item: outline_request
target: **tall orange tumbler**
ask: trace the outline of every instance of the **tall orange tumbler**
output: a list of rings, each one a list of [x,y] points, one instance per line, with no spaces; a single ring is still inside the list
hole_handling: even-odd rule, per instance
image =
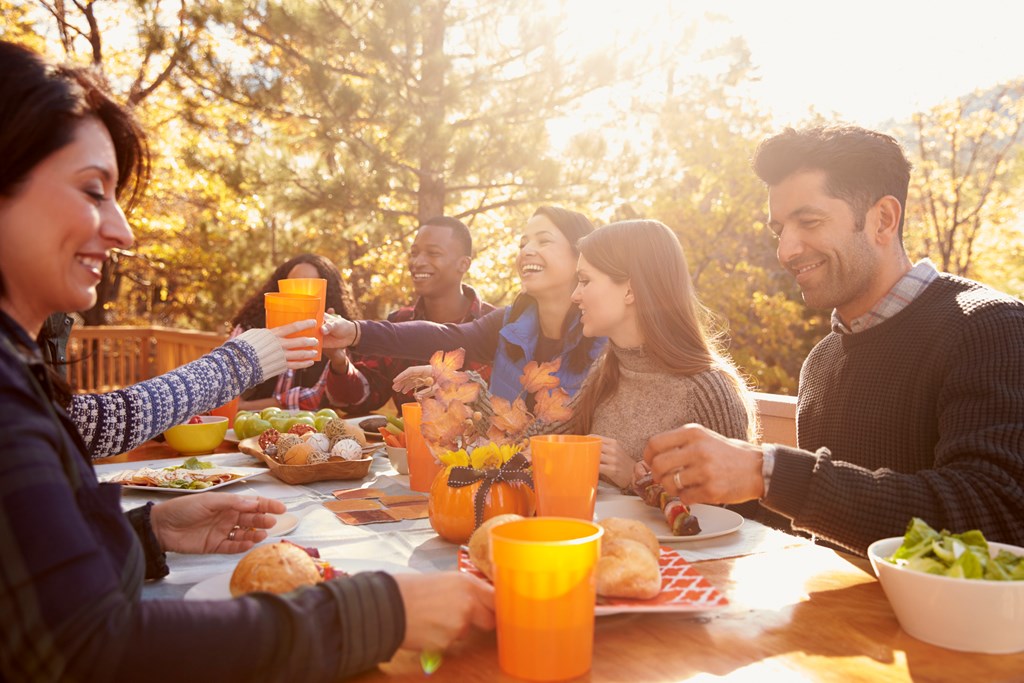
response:
[[[315,337],[317,341],[316,348],[317,354],[314,360],[320,360],[323,346],[323,340],[321,328],[324,314],[322,303],[318,297],[309,295],[274,292],[269,292],[264,294],[265,300],[266,324],[268,328],[278,327],[286,324],[303,320],[315,319],[319,322],[314,329],[307,329],[293,333],[288,337]]]
[[[289,278],[278,280],[278,289],[280,293],[291,294],[299,294],[319,297],[319,310],[317,320],[316,332],[318,336],[324,321],[324,315],[326,308],[326,298],[327,280],[323,278]],[[322,341],[318,347],[318,355],[315,360],[321,360]]]
[[[552,681],[569,679],[585,674],[592,665],[596,592],[594,570],[600,555],[600,539],[604,532],[597,524],[574,519],[547,517],[519,520],[499,525],[491,530],[491,559],[494,577],[499,666],[507,674],[532,681]]]
[[[589,521],[593,519],[599,473],[601,442],[600,437],[568,435],[543,435],[531,437],[530,444],[538,516],[556,516],[571,517]]]
[[[443,468],[441,464],[435,460],[426,443],[421,432],[422,414],[422,409],[419,403],[412,402],[402,404],[402,412],[407,448],[407,457],[410,481],[410,489],[414,491],[429,492],[434,479]]]

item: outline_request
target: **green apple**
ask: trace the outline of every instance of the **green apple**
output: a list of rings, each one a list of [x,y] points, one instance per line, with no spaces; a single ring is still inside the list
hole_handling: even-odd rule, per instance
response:
[[[281,413],[279,412],[270,416],[268,422],[269,422],[269,426],[275,429],[279,432],[283,433],[287,432],[291,425],[293,419],[290,415]]]
[[[249,437],[246,434],[248,423],[255,419],[260,419],[259,417],[254,415],[251,413],[244,413],[240,412],[236,416],[232,427],[234,430],[237,437],[241,439]]]
[[[324,408],[317,411],[316,412],[314,417],[316,418],[325,417],[333,419],[338,418],[339,416],[336,411],[330,408]]]
[[[304,424],[314,428],[316,428],[315,419],[311,416],[298,416],[292,418],[289,422],[288,429],[290,429],[294,426],[300,424]]]
[[[271,416],[284,412],[280,407],[267,407],[260,411],[260,417],[265,420],[269,420]]]
[[[255,417],[246,422],[246,438],[248,438],[260,435],[272,426],[270,422],[259,417]]]
[[[318,416],[314,418],[315,427],[318,432],[323,432],[327,423],[336,418],[326,415]]]
[[[293,412],[292,415],[297,418],[304,418],[306,417],[314,419],[315,415],[312,411],[301,410]]]

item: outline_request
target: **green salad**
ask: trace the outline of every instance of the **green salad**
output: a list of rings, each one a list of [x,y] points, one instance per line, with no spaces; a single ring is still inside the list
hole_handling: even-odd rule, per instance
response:
[[[937,532],[921,519],[914,517],[908,526],[903,543],[888,560],[894,564],[918,571],[956,578],[999,580],[1024,580],[1024,556],[1019,556],[1001,549],[995,557],[991,557],[986,539],[980,531],[973,530],[958,534],[952,534],[945,530]]]

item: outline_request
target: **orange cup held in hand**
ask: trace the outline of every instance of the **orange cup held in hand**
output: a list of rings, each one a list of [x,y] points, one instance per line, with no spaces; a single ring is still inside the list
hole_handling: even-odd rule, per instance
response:
[[[422,420],[422,408],[418,402],[404,403],[401,407],[406,438],[407,459],[410,481],[410,489],[414,491],[429,492],[434,479],[438,473],[443,470],[443,466],[435,460],[424,439],[420,428]]]
[[[499,525],[491,530],[491,559],[494,577],[499,666],[505,674],[529,680],[544,681],[564,680],[583,675],[591,668],[594,636],[594,613],[596,596],[594,570],[600,555],[600,540],[604,530],[594,523],[573,519],[548,517],[523,519]]]
[[[555,516],[572,517],[589,521],[593,520],[600,463],[601,442],[600,437],[567,435],[543,435],[531,437],[530,443],[538,516]]]
[[[313,360],[320,360],[323,346],[322,327],[324,314],[323,303],[319,297],[310,295],[273,292],[269,292],[265,295],[266,327],[273,328],[302,320],[317,319],[317,326],[313,329],[307,329],[288,335],[293,338],[304,337],[315,337],[317,341],[316,347],[317,355]]]

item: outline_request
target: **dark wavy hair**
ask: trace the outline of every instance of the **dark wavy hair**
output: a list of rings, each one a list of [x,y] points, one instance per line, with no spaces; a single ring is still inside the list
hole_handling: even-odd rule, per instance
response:
[[[109,96],[99,75],[87,69],[54,65],[37,53],[17,43],[0,41],[0,197],[13,197],[36,166],[72,141],[79,123],[93,117],[103,124],[112,139],[118,170],[118,181],[114,191],[119,203],[128,213],[144,191],[149,178],[150,158],[145,137],[130,111]],[[70,401],[70,389],[60,375],[51,371],[55,399],[67,407]],[[37,342],[44,348],[50,340],[47,330],[53,328],[44,325]],[[0,271],[0,296],[5,292],[3,273]]]
[[[866,212],[882,197],[890,195],[897,199],[901,209],[898,235],[902,238],[911,166],[898,142],[890,136],[855,126],[822,126],[798,130],[790,128],[761,142],[755,152],[752,165],[757,176],[770,187],[777,185],[796,172],[817,170],[824,171],[826,178],[825,188],[830,196],[844,201],[851,207],[858,231],[864,229]]]
[[[554,206],[540,206],[532,216],[543,216],[549,219],[567,239],[573,250],[574,255],[579,256],[578,241],[595,230],[592,222],[581,213]],[[576,373],[584,372],[590,364],[590,354],[598,339],[584,337],[568,357],[569,368]],[[534,298],[522,291],[511,304],[507,324],[517,320],[535,302]],[[504,341],[506,351],[513,360],[520,360],[523,354],[520,348]],[[571,306],[563,325],[563,335],[579,312],[577,306]],[[565,294],[568,298],[571,294],[571,290]]]
[[[361,313],[348,284],[344,281],[338,268],[330,259],[317,254],[303,253],[283,263],[274,270],[258,291],[245,302],[231,321],[232,328],[238,326],[244,330],[266,326],[264,298],[265,293],[278,291],[278,281],[287,278],[289,272],[298,264],[309,264],[315,267],[320,277],[327,280],[326,305],[328,309],[333,308],[336,313],[350,320],[361,318]]]

